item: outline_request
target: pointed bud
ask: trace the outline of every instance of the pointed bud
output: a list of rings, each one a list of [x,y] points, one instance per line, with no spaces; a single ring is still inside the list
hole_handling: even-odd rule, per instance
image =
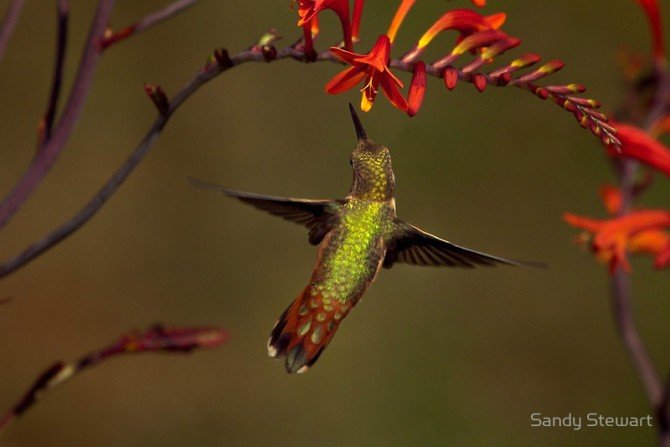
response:
[[[276,59],[277,55],[277,51],[275,47],[272,45],[265,45],[261,47],[261,49],[264,59],[266,62],[270,62]]]
[[[214,57],[218,65],[223,69],[227,69],[233,67],[234,64],[229,55],[228,51],[224,48],[217,48],[214,52]]]
[[[515,60],[509,64],[509,66],[518,69],[524,68],[533,65],[538,62],[541,58],[538,54],[529,53]]]
[[[458,70],[452,66],[448,66],[444,71],[444,78],[445,84],[448,90],[454,90],[458,82]]]
[[[544,86],[547,90],[553,93],[562,94],[569,94],[582,93],[586,91],[586,87],[582,84],[571,83],[567,85],[560,85]]]
[[[534,93],[536,96],[543,100],[546,100],[549,96],[549,92],[544,88],[540,87],[535,90]]]
[[[480,93],[484,91],[487,85],[487,81],[486,76],[481,73],[475,73],[473,76],[472,81],[476,88]]]
[[[601,103],[599,101],[592,99],[576,97],[572,96],[568,96],[567,99],[568,100],[575,103],[592,109],[596,109],[601,107]]]
[[[495,78],[496,80],[497,85],[501,86],[505,86],[508,85],[512,78],[512,74],[508,72],[504,72],[506,73],[503,73],[499,76]]]
[[[144,89],[146,94],[152,101],[158,110],[159,114],[165,117],[169,111],[169,101],[165,93],[161,87],[146,83],[145,82]]]
[[[532,72],[518,78],[517,81],[520,83],[525,83],[534,81],[554,73],[562,69],[565,65],[563,61],[558,60],[554,60],[549,62],[538,69]]]
[[[408,107],[407,112],[410,117],[415,116],[422,104],[425,95],[426,87],[426,69],[424,61],[418,61],[413,68],[413,75],[410,86],[408,97]]]

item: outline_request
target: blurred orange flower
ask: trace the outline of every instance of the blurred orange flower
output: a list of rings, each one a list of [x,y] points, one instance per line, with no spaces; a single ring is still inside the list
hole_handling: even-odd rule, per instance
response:
[[[621,149],[610,148],[609,152],[611,156],[617,157],[621,156],[630,157],[648,165],[653,168],[660,171],[670,177],[670,150],[661,143],[653,138],[650,134],[639,128],[630,124],[616,123],[611,123],[617,130],[617,136],[621,142]]]
[[[662,210],[638,210],[622,216],[609,219],[595,219],[579,216],[569,213],[564,213],[564,220],[571,225],[583,229],[587,232],[582,241],[591,240],[591,248],[601,262],[608,262],[612,274],[618,266],[629,272],[630,266],[626,256],[627,252],[635,254],[643,253],[655,256],[655,268],[662,268],[670,263],[670,235],[662,229],[670,227],[670,211]],[[619,212],[621,204],[621,194],[615,187],[606,186],[601,189],[601,196],[609,213]]]

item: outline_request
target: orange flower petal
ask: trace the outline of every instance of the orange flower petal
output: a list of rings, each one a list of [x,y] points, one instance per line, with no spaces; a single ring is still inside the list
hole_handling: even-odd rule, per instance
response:
[[[417,45],[417,49],[423,49],[442,31],[453,29],[458,31],[462,34],[471,34],[475,32],[494,28],[487,18],[476,12],[465,9],[456,9],[447,12],[434,23],[424,34],[420,39]],[[496,15],[490,17],[497,17],[492,21],[495,23],[500,21],[500,16]]]
[[[498,13],[490,15],[485,17],[485,19],[493,29],[498,29],[505,23],[506,19],[506,14],[501,12],[502,13]]]
[[[664,173],[665,175],[670,176],[670,150],[660,142],[654,139],[645,131],[637,127],[628,124],[616,123],[611,123],[617,130],[617,136],[621,142],[620,153],[613,149],[609,153],[614,156],[624,156],[636,159]]]
[[[614,215],[618,214],[621,208],[622,202],[622,196],[620,190],[610,185],[605,185],[600,188],[599,193],[607,211],[611,214]]]
[[[355,65],[357,60],[358,59],[364,56],[364,55],[356,53],[337,47],[331,47],[330,52],[336,57],[342,61],[346,63],[351,65]]]
[[[325,87],[325,91],[330,94],[339,94],[352,88],[361,81],[362,81],[366,74],[362,67],[354,66],[338,74],[327,83]]]
[[[389,38],[392,43],[395,39],[395,37],[399,28],[407,14],[411,8],[414,4],[416,0],[403,0],[396,12],[393,18],[389,28],[386,34]]]
[[[591,232],[597,232],[605,225],[605,221],[601,220],[593,219],[575,215],[570,213],[564,213],[563,218],[567,223],[575,227],[579,228],[584,229]]]
[[[647,230],[636,234],[630,238],[628,245],[629,249],[632,253],[647,253],[655,255],[659,254],[667,247],[670,242],[670,235],[663,231],[659,230]]]
[[[396,83],[391,80],[393,79],[387,76],[383,76],[381,79],[381,86],[385,95],[394,106],[398,109],[402,111],[407,111],[408,106],[407,102],[403,96],[400,92]]]

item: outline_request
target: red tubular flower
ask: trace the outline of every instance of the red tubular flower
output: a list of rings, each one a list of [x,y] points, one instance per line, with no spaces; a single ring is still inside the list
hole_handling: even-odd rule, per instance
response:
[[[459,42],[465,37],[477,32],[489,30],[494,30],[500,28],[505,21],[506,17],[504,13],[495,14],[487,17],[468,9],[455,9],[447,12],[434,23],[424,34],[414,48],[401,58],[405,61],[411,61],[416,59],[423,51],[430,42],[441,32],[447,30],[455,30],[460,33]]]
[[[472,3],[478,7],[484,7],[486,4],[486,0],[472,0]]]
[[[610,148],[609,154],[615,157],[620,156],[629,157],[640,161],[660,171],[670,177],[670,150],[660,142],[652,138],[648,133],[641,129],[632,125],[619,123],[611,123],[617,130],[617,136],[621,142],[620,150]]]
[[[656,58],[664,58],[664,45],[662,24],[658,0],[635,0],[643,9],[648,18],[652,34],[653,42],[654,54]]]
[[[306,52],[313,52],[313,47],[312,43],[313,35],[312,22],[321,11],[328,9],[332,10],[339,17],[342,27],[344,38],[345,48],[349,49],[353,49],[352,38],[352,31],[349,13],[349,0],[293,0],[298,2],[298,14],[300,18],[297,25],[303,27],[305,38]]]
[[[360,28],[360,24],[362,17],[364,2],[364,0],[355,0],[354,5],[352,21],[352,37],[354,41],[358,41],[359,39]]]
[[[392,43],[395,39],[395,37],[400,26],[404,20],[406,16],[409,11],[413,6],[416,0],[402,0],[392,20],[387,33],[386,33]]]
[[[418,61],[413,68],[413,75],[409,90],[407,114],[412,117],[417,113],[421,106],[425,95],[426,87],[426,69],[424,61]]]
[[[352,66],[331,79],[325,87],[326,92],[330,94],[338,94],[350,89],[364,79],[364,86],[362,90],[361,109],[368,112],[373,104],[380,84],[386,96],[395,107],[403,111],[407,111],[407,102],[398,89],[403,87],[403,83],[391,72],[388,66],[391,44],[388,36],[382,35],[368,54],[361,54],[355,53],[339,48],[333,47],[329,50],[339,59]]]
[[[630,265],[626,257],[626,252],[637,253],[649,253],[657,255],[657,267],[670,238],[662,229],[670,226],[670,212],[665,210],[639,210],[620,217],[607,220],[592,219],[574,215],[569,213],[564,214],[564,220],[573,226],[584,229],[593,234],[592,249],[602,261],[609,262],[611,274],[619,267],[629,271]]]

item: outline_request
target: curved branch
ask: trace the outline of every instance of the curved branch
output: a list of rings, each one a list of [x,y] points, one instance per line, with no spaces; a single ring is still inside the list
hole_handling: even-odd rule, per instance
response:
[[[41,148],[39,152],[21,178],[7,196],[0,203],[0,230],[5,226],[44,178],[64,148],[83,110],[102,51],[122,39],[143,30],[150,28],[175,15],[194,4],[197,0],[177,0],[166,7],[147,16],[132,26],[133,30],[121,38],[116,38],[111,41],[105,41],[110,37],[107,28],[115,0],[100,0],[98,5],[75,79],[66,105],[59,121],[50,137]]]
[[[8,42],[14,30],[24,4],[24,0],[10,0],[3,22],[0,26],[0,62],[2,59]]]
[[[158,116],[138,146],[96,194],[74,216],[43,238],[31,245],[17,256],[5,262],[0,265],[0,279],[14,272],[69,236],[81,227],[96,214],[140,163],[152,147],[173,114],[185,101],[203,85],[218,75],[232,67],[247,62],[262,62],[266,60],[262,50],[258,46],[229,58],[225,52],[219,51],[219,62],[210,65],[200,72],[183,88],[178,92],[170,102],[166,112]],[[297,59],[302,59],[303,53],[291,47],[287,47],[277,53],[276,59],[292,58]],[[329,53],[323,53],[319,55],[319,60],[332,60]]]

